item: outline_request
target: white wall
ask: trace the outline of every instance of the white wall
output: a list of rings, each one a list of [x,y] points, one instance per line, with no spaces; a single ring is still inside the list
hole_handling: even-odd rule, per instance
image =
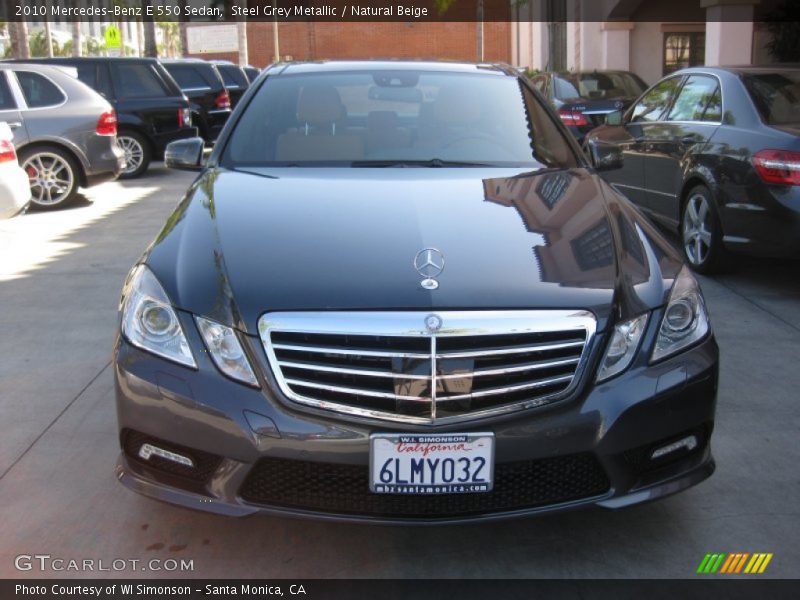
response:
[[[655,22],[637,22],[630,35],[630,70],[637,74],[650,86],[662,77],[663,34],[661,30],[661,23]]]

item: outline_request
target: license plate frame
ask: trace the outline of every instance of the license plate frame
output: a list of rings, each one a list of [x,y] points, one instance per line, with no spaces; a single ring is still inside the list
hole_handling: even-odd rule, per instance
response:
[[[493,488],[494,480],[495,436],[493,432],[477,432],[473,433],[374,433],[370,435],[369,485],[371,493],[399,495],[431,495],[490,492]],[[434,482],[417,482],[412,471],[412,459],[434,461],[438,458],[441,462],[431,469],[431,463],[425,463],[422,468],[422,479],[429,473]],[[453,460],[453,481],[447,482],[445,475],[449,475],[449,465],[445,466],[445,459]],[[389,468],[388,474],[393,476],[390,482],[380,480],[382,468]],[[469,469],[470,481],[460,481],[465,475],[465,469]],[[408,449],[403,453],[399,450],[401,444],[406,444]],[[401,458],[407,459],[407,464],[403,466],[399,462]],[[401,480],[403,473],[408,473],[407,480]],[[482,481],[471,481],[477,475]],[[480,465],[480,457],[485,460],[484,466]],[[461,459],[469,459],[467,467]],[[392,465],[387,460],[397,460]]]

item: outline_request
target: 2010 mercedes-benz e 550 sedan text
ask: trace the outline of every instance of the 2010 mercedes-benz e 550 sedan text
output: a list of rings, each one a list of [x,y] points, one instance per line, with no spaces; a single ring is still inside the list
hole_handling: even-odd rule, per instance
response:
[[[114,357],[121,452],[116,473],[125,485],[148,496],[229,516],[263,512],[385,522],[439,522],[506,517],[591,505],[620,507],[665,496],[700,482],[714,471],[710,449],[717,385],[718,353],[699,285],[671,247],[640,213],[589,169],[574,140],[536,92],[510,69],[483,65],[388,62],[324,62],[272,66],[249,91],[202,168],[202,139],[173,142],[166,155],[168,166],[200,170],[197,180],[125,281]],[[598,163],[607,168],[619,160],[612,154]]]

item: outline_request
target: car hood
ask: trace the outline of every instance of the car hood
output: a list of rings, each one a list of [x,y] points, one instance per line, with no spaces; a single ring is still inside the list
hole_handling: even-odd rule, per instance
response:
[[[200,175],[143,258],[162,283],[175,306],[255,334],[259,315],[272,310],[400,310],[576,308],[594,311],[601,331],[611,319],[634,315],[661,304],[681,263],[672,249],[635,209],[596,176],[582,169],[525,172],[503,169],[447,168],[332,169],[287,168],[240,171],[212,169]],[[432,247],[442,252],[445,262],[437,290],[424,289],[414,263],[418,251]]]

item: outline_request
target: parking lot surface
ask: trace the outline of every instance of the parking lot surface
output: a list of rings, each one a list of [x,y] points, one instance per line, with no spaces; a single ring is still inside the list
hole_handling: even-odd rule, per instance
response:
[[[174,572],[141,570],[150,559],[189,559],[194,569],[180,576],[273,578],[348,577],[691,577],[706,553],[774,552],[765,576],[794,578],[800,575],[800,487],[799,400],[800,378],[800,280],[797,262],[745,260],[731,274],[701,280],[721,350],[720,391],[713,447],[718,469],[711,479],[686,492],[655,503],[617,511],[598,509],[491,524],[430,527],[397,527],[339,524],[268,517],[231,519],[162,504],[127,491],[113,477],[118,448],[110,358],[120,289],[126,272],[157,233],[193,177],[156,167],[140,180],[109,183],[90,190],[73,208],[50,213],[30,213],[0,223],[0,508],[0,577],[91,577],[97,572],[16,570],[16,556],[42,554],[68,560],[141,560],[135,568],[101,573],[105,576],[173,576]]]

